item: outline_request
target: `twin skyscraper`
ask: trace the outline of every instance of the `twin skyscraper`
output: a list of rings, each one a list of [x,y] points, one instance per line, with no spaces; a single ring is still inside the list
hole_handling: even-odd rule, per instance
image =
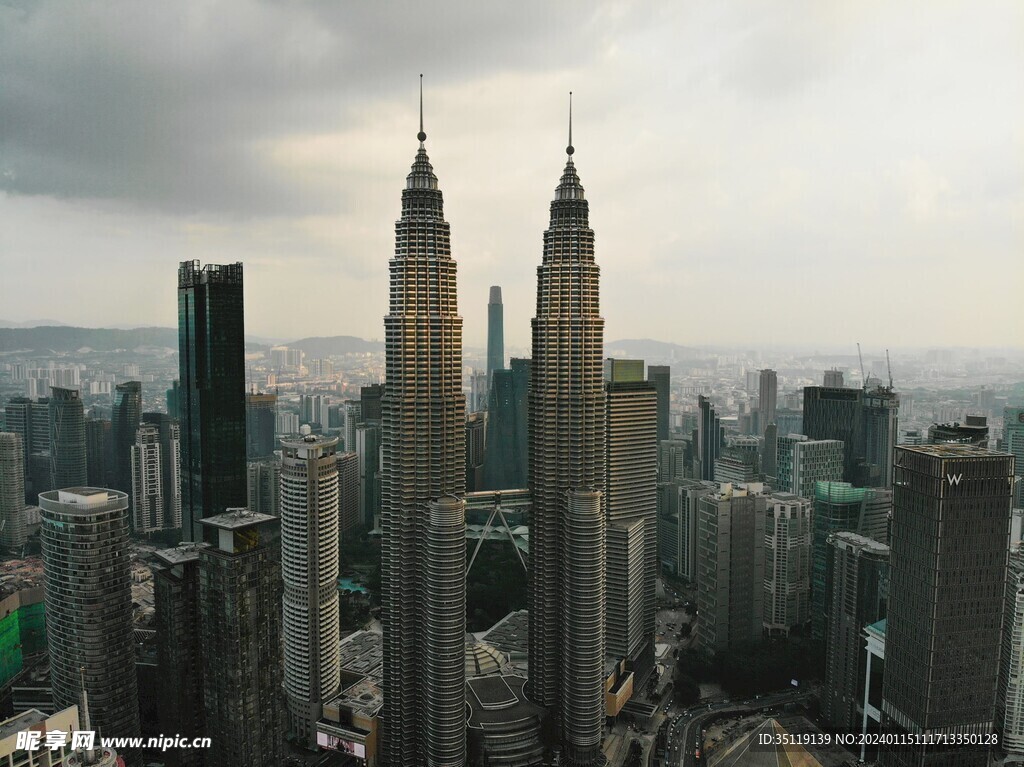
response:
[[[390,262],[389,312],[385,319],[386,383],[382,401],[383,441],[382,493],[384,670],[383,763],[392,767],[460,767],[466,761],[465,638],[466,634],[465,455],[466,402],[462,389],[462,321],[457,308],[456,265],[451,255],[449,224],[444,220],[442,194],[425,149],[421,88],[419,147],[402,195],[402,214],[396,225],[395,256]],[[599,313],[599,269],[594,260],[594,236],[588,222],[588,205],[574,165],[570,108],[568,159],[551,205],[538,281],[536,316],[532,323],[532,361],[529,391],[529,484],[532,500],[529,570],[529,695],[558,722],[562,764],[583,767],[604,763],[601,746],[604,717],[604,553],[605,401],[602,363],[604,322]]]

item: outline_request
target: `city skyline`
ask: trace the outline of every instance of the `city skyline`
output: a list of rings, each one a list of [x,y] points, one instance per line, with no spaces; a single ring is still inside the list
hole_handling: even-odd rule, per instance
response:
[[[404,8],[408,24],[396,25],[378,9],[289,9],[226,3],[204,11],[164,9],[154,16],[109,3],[64,10],[44,2],[30,10],[0,10],[0,63],[23,87],[0,90],[0,109],[17,116],[0,135],[0,264],[21,289],[6,302],[11,321],[41,316],[32,297],[46,291],[66,322],[81,325],[174,325],[171,293],[141,291],[101,306],[89,298],[113,268],[130,284],[166,285],[165,275],[181,260],[245,261],[251,333],[274,338],[317,335],[328,317],[334,332],[379,339],[387,292],[381,267],[389,252],[388,232],[397,212],[388,185],[403,166],[392,150],[415,115],[415,74],[425,71],[435,156],[447,169],[449,209],[464,260],[462,302],[468,346],[484,346],[487,286],[503,286],[508,347],[527,347],[533,253],[542,222],[531,202],[548,183],[541,160],[562,143],[557,126],[566,91],[577,92],[577,120],[602,227],[608,338],[646,337],[687,344],[851,343],[848,317],[858,315],[857,335],[869,346],[974,345],[967,329],[975,307],[953,302],[941,316],[912,310],[913,297],[949,289],[949,276],[965,264],[987,288],[985,346],[1015,343],[1023,311],[1013,297],[1016,231],[1024,214],[1024,190],[1015,179],[1012,125],[1020,123],[1022,53],[1013,45],[1024,11],[1010,2],[979,15],[965,4],[931,8],[924,19],[909,6],[893,9],[814,6],[797,13],[657,6],[647,16],[627,6],[534,8],[526,14],[451,4],[439,9]],[[753,304],[723,313],[707,284],[723,284],[756,270],[767,292],[801,297],[802,310],[759,324]],[[70,252],[58,285],[32,266]],[[64,110],[55,121],[39,96],[57,83]],[[395,38],[368,51],[361,37],[381,27]],[[340,286],[357,299],[335,309],[332,297]],[[496,173],[478,159],[492,151],[504,158]],[[686,316],[714,313],[715,325],[686,323]],[[312,308],[299,316],[285,307],[299,299]],[[445,30],[445,34],[411,36],[405,29]],[[874,279],[883,263],[891,280]],[[101,23],[113,11],[119,25]]]

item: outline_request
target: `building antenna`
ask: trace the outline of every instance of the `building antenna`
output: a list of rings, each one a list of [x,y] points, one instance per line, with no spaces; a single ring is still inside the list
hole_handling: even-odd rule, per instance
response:
[[[891,392],[893,389],[893,380],[892,376],[890,358],[888,349],[886,349],[886,357],[888,374],[889,384],[889,388]]]
[[[420,77],[420,111],[419,132],[416,136],[422,145],[426,138],[426,135],[424,131],[423,108],[423,75],[421,72]]]
[[[566,150],[567,155],[571,157],[574,153],[574,149],[572,139],[572,90],[569,93],[569,104],[568,127],[568,144]]]
[[[858,354],[862,376],[862,387],[865,391],[867,388],[867,380],[864,369],[863,360],[860,343],[858,341],[857,344]]]

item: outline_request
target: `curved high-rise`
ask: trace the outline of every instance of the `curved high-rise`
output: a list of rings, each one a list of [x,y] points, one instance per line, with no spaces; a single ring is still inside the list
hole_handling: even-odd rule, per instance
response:
[[[78,390],[58,387],[52,387],[52,394],[48,401],[50,436],[50,483],[52,488],[79,487],[87,484],[87,467],[85,425],[83,404]]]
[[[567,162],[550,208],[550,226],[544,234],[543,260],[538,269],[536,317],[532,320],[532,359],[529,395],[529,485],[532,495],[529,583],[529,693],[534,701],[549,708],[560,722],[564,763],[583,766],[603,763],[600,740],[604,711],[593,703],[603,692],[602,679],[593,680],[592,657],[603,657],[604,581],[566,577],[565,562],[573,560],[581,550],[601,551],[599,563],[604,564],[605,403],[603,385],[603,319],[599,314],[599,269],[594,259],[594,235],[588,223],[588,204],[574,166],[570,124],[570,141]],[[575,524],[579,511],[570,501],[571,491],[588,491],[588,505],[599,504],[592,527]],[[572,604],[574,629],[566,622],[565,609]],[[586,625],[598,626],[594,631],[583,631]]]
[[[462,497],[465,492],[465,399],[462,389],[462,319],[457,312],[456,263],[451,257],[449,224],[444,220],[442,195],[425,149],[421,118],[418,150],[402,194],[402,216],[396,223],[395,257],[390,262],[389,314],[385,317],[386,375],[382,409],[381,525],[382,529],[382,612],[384,635],[383,763],[391,767],[457,767],[465,762],[465,706],[448,706],[451,701],[464,700],[465,599],[440,599],[433,590],[434,576],[427,569],[432,504],[448,496]],[[456,561],[446,577],[465,580],[465,566]],[[443,632],[428,628],[426,612],[433,626],[443,620],[448,626]]]
[[[322,714],[322,704],[338,691],[340,680],[340,638],[338,581],[339,571],[339,512],[337,448],[338,439],[308,435],[298,439],[282,440],[282,460],[280,478],[280,502],[283,581],[284,686],[287,697],[292,731],[311,751],[316,749],[316,722]]]
[[[140,735],[140,726],[132,626],[132,601],[129,570],[130,560],[126,493],[82,486],[43,492],[39,497],[42,518],[41,533],[45,585],[46,623],[54,707],[60,710],[79,703],[83,680],[88,691],[93,724],[101,737],[131,737]]]

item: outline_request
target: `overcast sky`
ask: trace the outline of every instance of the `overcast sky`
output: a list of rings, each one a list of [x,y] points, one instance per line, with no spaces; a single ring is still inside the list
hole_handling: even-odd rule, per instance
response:
[[[644,337],[687,344],[869,346],[1024,345],[1024,2],[1002,2],[513,2],[16,2],[0,0],[0,317],[13,321],[48,317],[76,325],[175,325],[177,262],[245,262],[247,333],[273,337],[347,334],[380,339],[401,189],[416,150],[418,73],[425,73],[427,147],[445,197],[468,345],[484,344],[488,285],[503,286],[507,345],[527,347],[548,206],[565,161],[567,92],[574,90],[574,157],[592,209],[607,340]]]

